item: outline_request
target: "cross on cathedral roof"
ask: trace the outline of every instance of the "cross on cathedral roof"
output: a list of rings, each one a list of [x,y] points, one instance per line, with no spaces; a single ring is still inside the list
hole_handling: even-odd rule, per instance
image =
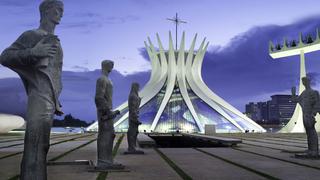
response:
[[[176,43],[175,46],[177,51],[177,39],[178,29],[178,25],[182,23],[187,23],[187,22],[180,19],[179,20],[178,13],[176,13],[176,16],[172,18],[167,18],[167,20],[174,22],[176,26]]]

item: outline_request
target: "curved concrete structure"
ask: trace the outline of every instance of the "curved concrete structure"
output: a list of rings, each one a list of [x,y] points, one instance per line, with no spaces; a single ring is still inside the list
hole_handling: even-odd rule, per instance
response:
[[[250,132],[266,132],[263,128],[247,117],[239,111],[210,90],[203,81],[201,75],[201,69],[203,60],[208,44],[204,38],[198,50],[194,50],[197,36],[196,34],[188,51],[185,50],[185,33],[183,33],[179,50],[174,50],[171,33],[169,33],[169,49],[165,51],[158,35],[157,34],[158,46],[157,50],[148,37],[148,45],[145,41],[145,46],[152,64],[152,69],[151,78],[139,94],[142,99],[140,107],[140,119],[143,123],[139,128],[140,131],[153,132],[174,132],[178,130],[185,132],[195,132],[204,133],[204,128],[206,124],[214,124],[216,128],[216,132],[245,132],[246,130]],[[121,111],[121,116],[115,120],[115,129],[118,131],[125,131],[128,126],[128,111],[127,102],[116,108]],[[96,123],[86,129],[92,132],[98,128]]]
[[[25,123],[24,119],[22,117],[14,115],[4,114],[0,114],[0,133],[6,133],[14,129],[22,128]]]

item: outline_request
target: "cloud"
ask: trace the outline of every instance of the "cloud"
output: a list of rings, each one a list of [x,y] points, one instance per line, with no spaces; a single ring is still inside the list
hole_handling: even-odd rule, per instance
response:
[[[309,77],[311,85],[312,86],[318,86],[319,84],[320,77],[320,73],[316,72],[310,72],[312,73],[307,73],[307,77]]]
[[[299,79],[299,57],[293,57],[273,60],[268,54],[268,44],[269,40],[280,42],[285,36],[290,39],[298,37],[299,32],[303,32],[304,35],[315,32],[315,28],[320,27],[320,17],[316,16],[307,19],[301,20],[289,25],[283,26],[277,26],[271,25],[267,26],[255,27],[233,38],[227,46],[223,47],[211,46],[205,56],[202,68],[202,75],[204,80],[211,90],[239,109],[243,111],[245,104],[251,101],[266,101],[271,95],[284,93],[289,94],[292,86],[297,86]],[[61,99],[65,113],[72,113],[76,118],[84,119],[88,121],[94,120],[96,116],[94,100],[95,88],[96,79],[101,75],[99,70],[93,71],[77,72],[63,71],[63,83],[64,87],[61,95]],[[26,97],[21,82],[18,78],[9,79],[0,79],[0,98],[3,103],[0,104],[0,112],[14,112],[20,115],[25,112]],[[137,81],[143,86],[149,78],[151,72],[141,72],[124,76],[117,71],[113,71],[110,76],[113,82],[114,87],[113,104],[115,108],[127,99],[129,92],[131,83]],[[320,88],[319,83],[319,75],[318,70],[320,69],[319,52],[306,55],[307,71],[313,81],[316,88]],[[144,48],[140,48],[139,51],[142,57],[149,60]]]
[[[100,28],[104,25],[98,21],[75,21],[73,22],[66,22],[62,24],[61,23],[61,28],[69,29],[73,29],[74,28],[83,30],[83,28],[89,29],[94,28]]]
[[[141,48],[138,48],[139,55],[141,55],[145,60],[150,61],[149,55],[148,54],[145,48],[145,47]]]
[[[32,3],[36,2],[33,0],[24,1],[22,0],[1,0],[0,2],[0,6],[13,7],[25,7],[30,5],[31,4],[30,1],[34,1]]]
[[[73,69],[75,71],[81,71],[85,72],[89,71],[89,68],[82,66],[77,65],[70,68]]]
[[[140,19],[138,16],[132,15],[126,15],[128,16],[118,17],[112,16],[106,17],[104,18],[104,22],[107,24],[121,24],[129,22],[136,21]]]
[[[250,101],[263,101],[268,99],[272,94],[289,92],[292,86],[296,86],[299,82],[299,56],[279,59],[272,59],[269,55],[268,48],[269,40],[280,43],[285,36],[290,40],[298,38],[299,32],[302,32],[304,36],[311,34],[315,35],[316,28],[320,27],[320,16],[314,16],[306,19],[300,20],[292,24],[284,26],[271,25],[265,26],[254,27],[247,31],[238,35],[231,39],[229,43],[224,47],[218,46],[209,46],[208,50],[204,58],[202,69],[202,75],[205,82],[213,91],[239,109],[243,111],[246,103]],[[308,75],[310,75],[313,81],[313,85],[317,85],[319,78],[320,61],[319,60],[320,52],[309,54],[306,55],[306,63]],[[140,47],[139,51],[141,56],[147,60],[149,59],[146,50]]]
[[[89,33],[94,29],[98,29],[110,24],[122,24],[130,22],[139,20],[140,19],[138,16],[132,15],[122,16],[124,17],[107,16],[105,17],[101,14],[89,12],[85,12],[87,13],[76,13],[70,17],[69,18],[65,17],[68,20],[61,23],[61,28],[68,29],[77,29],[81,30],[82,33]]]
[[[168,6],[172,6],[178,4],[178,5],[185,4],[190,4],[199,3],[199,1],[185,0],[173,0],[175,1],[169,0],[154,1],[146,0],[131,0],[134,4],[139,6],[143,8],[153,9],[163,5]]]
[[[94,101],[96,81],[101,74],[100,70],[94,70],[96,71],[78,72],[64,71],[62,76],[63,90],[60,99],[63,106],[63,111],[67,114],[71,113],[75,117],[91,122],[92,120],[96,120],[96,109]],[[27,98],[21,80],[18,78],[6,78],[4,79],[0,79],[0,97],[1,101],[0,108],[0,112],[3,113],[16,114],[25,117]],[[113,82],[114,89],[113,92],[113,102],[114,108],[126,101],[129,93],[132,82],[138,82],[142,86],[146,83],[150,76],[149,72],[143,72],[125,76],[114,70],[110,73],[110,78]]]
[[[213,91],[225,98],[232,103],[243,97],[257,96],[260,95],[286,91],[299,82],[299,56],[272,60],[268,53],[268,44],[271,39],[274,42],[280,42],[285,36],[289,39],[297,39],[299,32],[305,34],[315,34],[316,28],[320,27],[320,16],[315,16],[284,26],[276,26],[272,25],[259,27],[255,27],[246,32],[234,37],[226,47],[220,48],[212,48],[206,53],[202,69],[203,79]],[[306,56],[307,70],[314,78],[319,78],[316,72],[320,67],[320,61],[315,61],[319,58],[320,53],[314,53]],[[244,108],[245,101],[244,98],[240,104],[233,104],[240,109]]]
[[[24,115],[25,115],[27,101],[23,86],[21,81],[17,78],[7,78],[5,79],[0,79],[0,97],[1,101],[0,106],[0,112],[3,113],[14,114],[25,117]]]
[[[80,18],[78,17],[85,18],[95,18],[99,17],[99,19],[102,15],[98,13],[90,12],[83,12],[79,13],[75,13],[73,16],[73,17],[77,17]]]

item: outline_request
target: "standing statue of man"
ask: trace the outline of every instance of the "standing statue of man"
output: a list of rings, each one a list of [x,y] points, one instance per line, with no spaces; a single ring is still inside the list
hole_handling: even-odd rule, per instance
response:
[[[141,97],[140,99],[138,92],[139,92],[139,84],[137,83],[132,83],[131,90],[128,100],[129,112],[129,128],[127,134],[128,147],[128,151],[125,152],[125,154],[144,154],[144,152],[140,150],[136,150],[136,146],[138,131],[138,126],[142,124],[141,123],[139,120],[139,109],[141,101]]]
[[[302,80],[303,85],[305,86],[305,90],[300,94],[302,95],[297,96],[295,91],[296,91],[294,86],[292,89],[292,101],[294,102],[298,102],[302,108],[303,114],[303,123],[306,131],[308,144],[308,149],[306,154],[296,154],[295,156],[299,158],[318,158],[319,154],[318,153],[318,138],[315,126],[316,121],[315,120],[315,116],[319,111],[319,106],[320,100],[318,91],[312,89],[310,85],[310,81],[308,77],[303,77]]]
[[[20,179],[24,180],[39,179],[43,180],[47,178],[46,158],[49,148],[50,132],[54,116],[54,114],[61,115],[63,114],[58,98],[62,90],[61,75],[62,71],[63,55],[62,49],[58,37],[54,35],[55,28],[59,23],[63,14],[63,3],[59,0],[46,0],[41,3],[39,8],[41,17],[39,29],[30,30],[25,32],[8,48],[3,51],[0,58],[0,63],[18,73],[24,84],[28,98],[28,103],[26,117],[26,129],[24,143],[24,149],[21,167]]]
[[[98,128],[98,133],[97,146],[98,156],[97,165],[95,169],[98,170],[119,169],[123,169],[124,167],[123,165],[114,163],[112,155],[113,146],[113,142],[115,137],[115,134],[113,120],[118,114],[120,114],[119,110],[112,111],[112,101],[113,87],[112,82],[108,77],[113,68],[114,64],[113,61],[108,60],[104,60],[102,63],[102,73],[101,77],[97,80],[96,87],[95,103],[97,108]]]

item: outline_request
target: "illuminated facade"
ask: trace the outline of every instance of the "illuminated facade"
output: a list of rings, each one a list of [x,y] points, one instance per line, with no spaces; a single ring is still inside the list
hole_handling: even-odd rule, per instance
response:
[[[203,81],[201,75],[201,69],[204,56],[208,46],[204,39],[197,51],[195,51],[196,35],[189,50],[185,52],[185,34],[183,34],[179,49],[175,50],[173,46],[172,38],[170,32],[169,37],[169,50],[164,50],[159,36],[157,34],[158,48],[153,45],[150,39],[148,39],[148,45],[145,41],[145,46],[152,64],[151,78],[145,86],[138,94],[141,98],[140,113],[140,120],[143,124],[139,126],[139,131],[154,132],[161,132],[166,133],[178,131],[183,132],[195,132],[204,133],[204,126],[207,124],[214,124],[216,128],[216,132],[244,132],[247,130],[251,132],[266,132],[263,128],[247,117],[210,90]],[[126,131],[128,128],[128,104],[126,102],[117,108],[122,113],[115,120],[114,126],[116,131]],[[97,130],[97,122],[86,129],[92,131]]]

